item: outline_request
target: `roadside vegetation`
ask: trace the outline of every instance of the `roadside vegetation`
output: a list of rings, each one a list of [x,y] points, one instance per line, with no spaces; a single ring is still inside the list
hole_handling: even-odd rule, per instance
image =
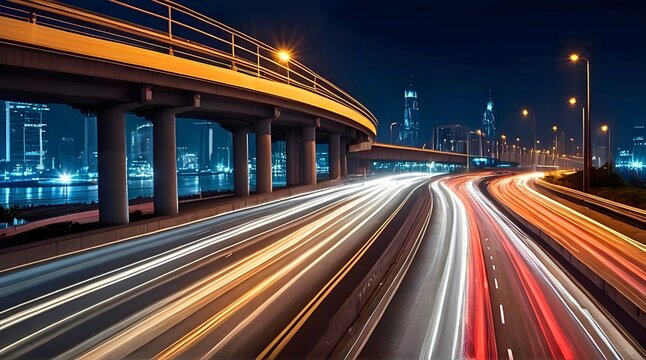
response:
[[[616,173],[607,174],[607,169],[603,168],[597,169],[593,168],[590,177],[590,193],[604,198],[631,206],[646,210],[646,189],[632,187]],[[578,171],[574,173],[552,173],[545,176],[544,180],[554,184],[563,186],[578,190],[582,190],[582,171]]]

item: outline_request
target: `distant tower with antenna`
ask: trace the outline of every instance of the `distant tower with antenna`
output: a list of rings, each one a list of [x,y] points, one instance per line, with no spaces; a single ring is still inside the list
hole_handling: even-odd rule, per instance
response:
[[[417,147],[419,144],[418,137],[419,139],[419,110],[417,92],[414,90],[411,75],[409,87],[405,91],[404,98],[405,102],[403,127],[400,133],[400,143],[406,146]]]
[[[487,103],[486,110],[485,110],[482,122],[483,133],[487,139],[495,141],[496,133],[495,118],[493,112],[493,106],[494,104],[492,98],[492,93],[490,89],[489,94],[489,100]]]

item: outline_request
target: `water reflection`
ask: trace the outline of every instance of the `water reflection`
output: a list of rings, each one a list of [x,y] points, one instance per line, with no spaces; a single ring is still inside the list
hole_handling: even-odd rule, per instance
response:
[[[71,203],[89,203],[98,201],[98,185],[69,185],[65,186],[14,187],[10,188],[0,188],[0,205],[5,207],[15,205],[26,206],[49,205]],[[178,177],[178,196],[187,196],[212,191],[233,191],[233,174],[204,174],[199,176],[195,175]],[[138,179],[136,180],[128,180],[128,197],[131,199],[139,197],[153,197],[153,179]],[[285,186],[286,180],[285,175],[278,175],[273,178],[274,186]],[[250,180],[251,191],[255,190],[255,177],[251,175]]]

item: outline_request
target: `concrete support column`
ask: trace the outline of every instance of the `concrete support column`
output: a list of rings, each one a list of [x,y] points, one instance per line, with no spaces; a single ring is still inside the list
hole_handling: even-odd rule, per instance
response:
[[[99,215],[99,222],[106,224],[125,224],[129,222],[127,186],[125,116],[125,109],[117,106],[100,109],[97,114],[98,183]]]
[[[314,126],[307,126],[302,128],[302,176],[301,174],[302,185],[314,185],[317,183],[316,172],[316,131]]]
[[[256,191],[259,193],[272,193],[272,151],[271,128],[271,123],[272,119],[263,119],[255,123],[256,155]]]
[[[299,135],[297,129],[293,129],[288,131],[286,139],[287,183],[288,186],[294,186],[300,184],[300,177],[301,173],[300,158]]]
[[[168,110],[159,110],[153,114],[152,118],[153,128],[153,158],[154,180],[154,210],[156,215],[172,215],[178,213],[177,161],[176,158],[176,121],[175,114]]]
[[[341,139],[340,144],[340,155],[341,161],[340,168],[340,173],[341,177],[347,177],[348,173],[347,149],[347,140],[345,139]]]
[[[341,147],[340,134],[335,133],[329,135],[329,144],[328,148],[329,160],[329,179],[338,179],[341,175]]]
[[[243,196],[249,196],[249,180],[248,157],[248,130],[244,128],[237,128],[233,130],[233,146],[234,168],[233,167],[234,175],[234,191],[236,195]]]

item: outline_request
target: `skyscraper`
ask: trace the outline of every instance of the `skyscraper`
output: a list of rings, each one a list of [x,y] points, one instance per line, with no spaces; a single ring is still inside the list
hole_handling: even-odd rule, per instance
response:
[[[463,153],[467,153],[468,129],[461,125],[440,125],[435,127],[434,146],[435,150],[450,152]]]
[[[493,106],[494,104],[492,100],[491,89],[489,95],[489,100],[487,103],[486,109],[483,116],[482,125],[482,135],[486,138],[485,145],[484,153],[489,157],[497,156],[498,140],[496,136],[495,118],[493,112]]]
[[[148,164],[152,164],[152,122],[146,122],[137,126],[135,130],[131,132],[130,161],[144,161]]]
[[[646,162],[646,127],[643,125],[635,125],[633,132],[633,140],[632,159],[633,163],[638,164],[638,163],[645,164]]]
[[[97,119],[95,115],[90,114],[86,114],[84,121],[84,133],[83,162],[82,166],[85,171],[90,172],[96,172],[98,163],[97,134]]]
[[[493,106],[494,104],[492,100],[491,91],[489,95],[489,100],[487,103],[486,109],[484,113],[482,122],[483,132],[485,137],[491,140],[496,140],[496,135],[495,118],[493,112]]]
[[[407,146],[418,147],[419,127],[419,110],[417,98],[417,92],[413,88],[412,79],[409,88],[405,90],[405,99],[404,120],[402,129],[400,132],[400,143]]]
[[[74,172],[76,169],[76,159],[74,148],[74,137],[62,137],[59,142],[58,151],[58,167],[61,172],[68,174]]]
[[[44,104],[37,104],[17,102],[5,102],[5,161],[9,162],[18,170],[25,172],[33,172],[45,169],[44,161],[47,150],[47,141],[44,135],[46,123],[44,114],[50,109]]]
[[[193,123],[200,128],[198,132],[199,137],[197,156],[200,168],[201,169],[211,169],[215,167],[213,163],[215,159],[214,156],[214,123],[209,121],[202,121]]]

